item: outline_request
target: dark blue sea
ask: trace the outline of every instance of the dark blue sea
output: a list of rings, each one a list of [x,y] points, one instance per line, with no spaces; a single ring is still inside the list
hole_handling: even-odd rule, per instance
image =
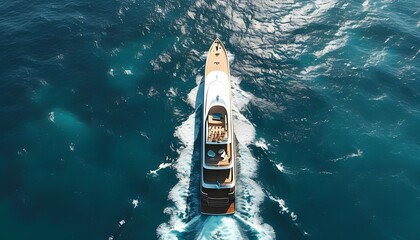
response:
[[[416,0],[302,0],[161,1],[123,0],[94,1],[86,0],[49,0],[17,1],[3,0],[0,7],[0,240],[63,240],[82,239],[97,240],[155,239],[359,239],[420,240],[420,2]],[[232,216],[202,216],[199,209],[200,154],[202,87],[206,51],[218,35],[230,53],[235,132],[238,143],[238,173],[236,214]]]

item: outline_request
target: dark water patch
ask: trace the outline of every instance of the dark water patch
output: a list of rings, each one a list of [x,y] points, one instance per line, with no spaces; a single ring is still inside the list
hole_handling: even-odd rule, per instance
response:
[[[403,202],[409,202],[413,203],[418,202],[416,195],[412,188],[399,180],[402,176],[400,174],[392,175],[381,175],[380,177],[373,181],[369,174],[360,174],[350,183],[350,188],[358,198],[358,202],[357,207],[363,210],[370,217],[372,222],[371,225],[380,229],[387,229],[385,232],[386,236],[390,238],[399,237],[407,238],[409,239],[417,235],[409,229],[412,227],[405,225],[407,226],[396,231],[394,222],[398,220],[412,222],[408,220],[412,218],[419,212],[415,209],[407,208]],[[370,190],[365,192],[367,194],[360,195],[361,190],[364,191],[368,189],[375,189],[374,191]],[[394,194],[397,188],[401,194]],[[375,207],[366,207],[374,203]]]
[[[251,145],[251,151],[253,155],[258,161],[258,166],[259,166],[257,174],[258,175],[262,185],[265,190],[272,194],[276,196],[285,196],[289,191],[293,191],[288,183],[290,177],[284,173],[280,172],[275,166],[276,162],[274,161],[279,161],[278,164],[285,160],[281,157],[275,157],[275,160],[272,160],[268,157],[271,155],[260,148]]]
[[[22,186],[23,182],[22,163],[16,158],[10,156],[7,158],[1,155],[0,160],[0,200],[6,199]],[[21,154],[24,154],[26,150],[22,150]]]
[[[98,158],[92,150],[99,148],[91,144],[101,142],[85,139],[78,134],[83,133],[84,126],[74,122],[69,115],[60,116],[60,112],[56,112],[54,122],[49,123],[60,129],[55,135],[34,134],[42,144],[48,144],[53,148],[46,154],[36,152],[42,148],[28,146],[28,154],[24,157],[25,167],[25,184],[22,190],[30,201],[24,212],[36,220],[40,216],[48,215],[52,217],[52,222],[64,216],[68,224],[88,227],[80,232],[90,236],[87,232],[97,228],[96,233],[101,232],[105,234],[109,233],[121,219],[131,217],[131,211],[127,210],[127,201],[138,195],[142,203],[142,196],[146,199],[154,199],[154,195],[149,195],[157,186],[150,185],[150,179],[142,177],[154,165],[152,159],[158,159],[164,157],[157,157],[149,151],[138,147],[142,146],[148,148],[148,145],[141,142],[141,137],[128,138],[124,137],[104,148],[104,150],[109,149],[108,154],[103,155],[109,160]],[[69,149],[65,152],[67,142],[59,143],[60,137],[76,138],[73,150]],[[90,207],[91,209],[81,216],[76,209]],[[79,175],[79,180],[68,181],[75,175]],[[98,230],[104,227],[110,231]],[[91,160],[100,159],[102,163]],[[117,195],[113,189],[119,189]],[[156,196],[161,200],[164,196]],[[155,221],[155,227],[160,223]],[[156,208],[162,210],[163,206]],[[77,138],[82,137],[81,142]],[[77,131],[71,130],[76,127]],[[164,188],[160,185],[159,190]],[[43,199],[48,196],[48,200]],[[108,162],[104,165],[104,161]]]
[[[272,99],[271,101],[279,102],[286,108],[280,112],[276,112],[269,113],[271,118],[266,118],[264,113],[258,107],[253,105],[249,107],[252,114],[249,118],[255,123],[258,128],[258,130],[267,134],[268,139],[275,139],[282,142],[292,142],[297,143],[306,139],[316,136],[320,124],[329,114],[328,104],[320,95],[306,87],[299,87],[295,88],[293,84],[287,89],[283,89],[283,93],[279,95],[279,99]],[[288,131],[291,129],[295,129],[292,131]]]
[[[402,123],[402,132],[404,133],[404,137],[408,137],[406,138],[412,143],[414,148],[420,149],[420,139],[417,133],[419,129],[419,125],[417,123],[420,121],[419,116],[406,116],[405,120],[404,118],[404,123]]]
[[[301,227],[313,238],[325,237],[330,238],[339,237],[345,239],[350,239],[355,236],[369,236],[375,238],[379,237],[377,230],[372,224],[370,217],[357,208],[357,197],[352,194],[349,189],[340,185],[344,177],[334,174],[332,175],[328,174],[308,173],[301,174],[297,184],[302,186],[311,181],[311,188],[305,190],[305,194],[297,192],[289,195],[289,202],[288,206],[296,212],[298,216],[298,222],[306,222]],[[337,232],[331,232],[327,230],[335,221],[339,221],[343,223],[336,227]],[[354,222],[354,218],[359,220]],[[301,205],[304,201],[305,205]]]
[[[31,226],[40,219],[46,219],[52,226],[71,225],[75,227],[69,235],[97,237],[102,227],[108,228],[112,226],[113,220],[118,217],[118,213],[121,205],[119,203],[125,201],[123,186],[118,182],[117,178],[111,176],[99,171],[93,167],[88,165],[77,159],[71,159],[67,158],[62,164],[61,169],[48,167],[43,164],[41,159],[37,159],[40,164],[31,167],[25,166],[25,184],[20,190],[24,195],[25,202],[18,205],[20,209],[20,218],[29,219],[28,226]],[[112,190],[114,188],[120,189],[120,194],[117,196]],[[29,155],[24,161],[35,160],[33,156]],[[81,212],[80,209],[88,209],[90,210]],[[73,178],[78,175],[78,180]]]

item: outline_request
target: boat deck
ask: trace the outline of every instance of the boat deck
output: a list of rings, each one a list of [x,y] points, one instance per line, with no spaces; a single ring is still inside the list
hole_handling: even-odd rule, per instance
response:
[[[226,166],[230,165],[232,159],[231,158],[231,144],[224,144],[220,145],[206,144],[205,147],[205,154],[206,154],[205,158],[205,162],[207,165],[214,166]],[[209,156],[209,152],[211,152],[215,154],[213,157]]]
[[[214,184],[218,183],[223,186],[223,184],[231,183],[233,180],[233,173],[232,175],[233,170],[232,169],[216,170],[211,170],[203,168],[203,174],[204,182]]]
[[[216,41],[212,46],[211,47],[208,53],[207,58],[205,70],[205,74],[207,77],[207,74],[213,71],[222,71],[226,73],[229,73],[229,66],[227,53],[221,43],[216,42],[221,40],[216,40]]]

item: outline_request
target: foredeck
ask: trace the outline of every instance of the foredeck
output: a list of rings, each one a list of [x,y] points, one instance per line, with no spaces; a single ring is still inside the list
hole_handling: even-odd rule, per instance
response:
[[[211,72],[214,71],[222,71],[228,74],[229,72],[228,58],[227,53],[223,45],[220,41],[219,39],[216,39],[211,46],[207,56],[205,72],[205,76]]]

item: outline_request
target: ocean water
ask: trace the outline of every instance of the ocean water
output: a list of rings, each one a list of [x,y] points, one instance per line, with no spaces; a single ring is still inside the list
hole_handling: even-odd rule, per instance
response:
[[[387,0],[343,1],[334,0],[242,1],[144,1],[136,0],[90,1],[73,0],[55,1],[36,0],[32,1],[1,1],[0,10],[0,239],[327,239],[420,239],[420,84],[419,80],[420,24],[420,1]],[[237,211],[234,216],[202,216],[199,212],[199,186],[202,86],[205,60],[203,56],[216,36],[220,37],[231,54],[232,91],[234,103],[235,131],[238,141],[238,162]]]

